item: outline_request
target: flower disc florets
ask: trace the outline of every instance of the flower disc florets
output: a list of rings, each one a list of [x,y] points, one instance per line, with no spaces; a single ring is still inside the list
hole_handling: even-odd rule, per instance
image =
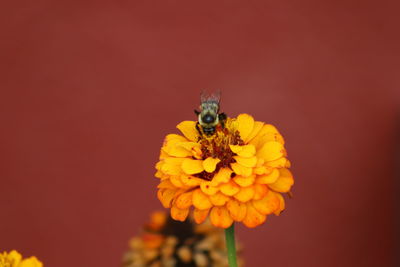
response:
[[[201,223],[209,216],[213,225],[227,229],[235,221],[243,222],[247,227],[254,227],[260,225],[266,220],[266,216],[272,213],[278,215],[284,208],[284,200],[281,194],[289,191],[294,182],[291,173],[288,169],[290,164],[286,157],[286,151],[284,147],[284,140],[274,126],[256,121],[249,115],[242,114],[235,118],[228,118],[224,126],[218,125],[213,135],[207,136],[200,134],[196,129],[196,121],[185,121],[176,126],[184,135],[171,134],[166,136],[160,155],[160,160],[156,166],[157,171],[156,176],[162,180],[159,185],[158,197],[164,207],[171,208],[171,215],[174,219],[184,221],[188,215],[190,208],[195,207],[193,212],[196,223]]]

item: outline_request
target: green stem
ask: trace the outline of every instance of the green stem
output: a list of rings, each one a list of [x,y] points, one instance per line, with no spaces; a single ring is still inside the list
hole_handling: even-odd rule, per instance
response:
[[[236,252],[235,243],[234,228],[234,224],[232,224],[229,228],[225,229],[226,244],[227,248],[228,257],[229,267],[237,267]]]

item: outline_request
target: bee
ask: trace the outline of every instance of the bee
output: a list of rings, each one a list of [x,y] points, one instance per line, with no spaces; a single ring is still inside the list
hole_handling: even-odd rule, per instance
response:
[[[220,95],[222,94],[218,90],[215,94],[208,95],[204,92],[201,93],[200,100],[200,111],[194,111],[198,118],[198,123],[197,121],[196,127],[197,131],[202,135],[210,136],[214,134],[218,125],[224,128],[227,117],[226,113],[219,113],[220,105]]]

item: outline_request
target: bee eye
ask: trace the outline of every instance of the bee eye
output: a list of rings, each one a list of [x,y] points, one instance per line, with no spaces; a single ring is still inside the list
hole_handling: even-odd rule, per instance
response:
[[[202,121],[205,123],[211,123],[215,120],[214,116],[211,115],[211,114],[207,114],[202,117]]]

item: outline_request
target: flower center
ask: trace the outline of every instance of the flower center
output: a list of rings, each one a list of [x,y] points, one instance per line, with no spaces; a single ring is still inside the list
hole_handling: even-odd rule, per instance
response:
[[[226,168],[230,167],[230,164],[236,162],[233,156],[237,155],[230,149],[230,145],[244,145],[244,141],[240,137],[240,133],[236,129],[233,124],[233,119],[228,119],[224,128],[220,125],[216,125],[215,133],[209,137],[204,135],[200,137],[198,141],[201,145],[202,156],[203,160],[204,160],[210,157],[219,159],[221,161],[216,165],[216,169],[211,173],[204,171],[194,176],[206,180],[211,181],[216,173],[222,168]]]

